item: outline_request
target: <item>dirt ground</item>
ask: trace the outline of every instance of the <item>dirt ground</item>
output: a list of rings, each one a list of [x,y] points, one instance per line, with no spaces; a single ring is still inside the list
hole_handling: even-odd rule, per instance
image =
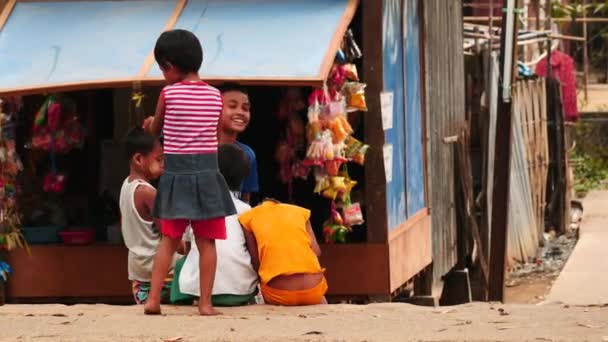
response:
[[[195,315],[195,307],[165,307],[166,316],[143,316],[141,307],[129,306],[83,305],[70,306],[54,305],[9,305],[0,308],[0,341],[169,341],[173,342],[210,341],[427,341],[608,341],[608,307],[569,307],[561,305],[540,306],[536,305],[505,305],[476,303],[457,307],[428,308],[402,304],[377,304],[364,306],[336,305],[301,308],[285,308],[257,306],[224,310],[225,315],[215,318],[203,318]]]
[[[537,304],[543,302],[550,291],[552,284],[556,279],[538,278],[529,280],[525,283],[505,288],[505,303],[512,304]]]

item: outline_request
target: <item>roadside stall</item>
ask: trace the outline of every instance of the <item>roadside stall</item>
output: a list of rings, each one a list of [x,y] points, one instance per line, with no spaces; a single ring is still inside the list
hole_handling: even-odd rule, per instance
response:
[[[127,279],[127,249],[121,245],[116,208],[117,189],[127,173],[126,160],[121,156],[120,141],[128,129],[152,112],[163,80],[151,52],[157,37],[164,29],[181,28],[193,31],[203,43],[205,56],[201,73],[203,80],[215,85],[230,81],[250,87],[252,122],[243,138],[257,152],[262,196],[271,196],[312,209],[314,231],[322,242],[323,260],[332,296],[379,296],[386,299],[431,263],[430,219],[426,196],[426,187],[422,63],[419,1],[392,1],[360,3],[356,0],[221,1],[217,0],[128,0],[124,1],[9,1],[0,17],[0,97],[12,103],[10,116],[17,119],[17,154],[23,162],[16,184],[16,207],[22,222],[9,227],[0,221],[0,237],[15,234],[26,248],[11,248],[6,261],[12,268],[6,297],[12,301],[94,301],[117,302],[130,300],[130,285]]]

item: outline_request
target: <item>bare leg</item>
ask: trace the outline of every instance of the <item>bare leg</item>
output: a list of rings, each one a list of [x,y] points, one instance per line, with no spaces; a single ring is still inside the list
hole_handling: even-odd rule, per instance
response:
[[[200,238],[195,238],[199,253],[199,264],[200,286],[199,311],[200,315],[207,316],[220,315],[221,313],[213,308],[211,299],[216,270],[217,258],[215,240]]]
[[[161,309],[160,305],[162,288],[174,255],[180,243],[180,239],[172,239],[167,236],[163,236],[154,259],[150,289],[144,308],[144,314],[155,315],[161,314]]]

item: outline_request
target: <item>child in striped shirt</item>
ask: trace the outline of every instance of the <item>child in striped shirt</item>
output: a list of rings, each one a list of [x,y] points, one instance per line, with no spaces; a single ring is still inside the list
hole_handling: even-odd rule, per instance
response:
[[[199,314],[204,315],[216,315],[220,313],[212,307],[211,298],[217,260],[215,240],[226,240],[225,217],[237,213],[226,182],[219,170],[217,152],[218,147],[217,128],[223,104],[222,96],[218,90],[201,81],[198,72],[202,64],[203,52],[199,41],[193,33],[185,30],[172,30],[163,33],[159,38],[154,49],[155,58],[168,84],[161,92],[154,118],[145,119],[144,128],[157,136],[162,132],[164,137],[164,174],[160,177],[154,208],[154,216],[159,219],[163,236],[154,261],[150,291],[144,310],[145,314],[161,314],[160,297],[163,280],[167,274],[172,256],[175,252],[186,229],[190,225],[194,233],[196,244],[200,252],[200,287]]]

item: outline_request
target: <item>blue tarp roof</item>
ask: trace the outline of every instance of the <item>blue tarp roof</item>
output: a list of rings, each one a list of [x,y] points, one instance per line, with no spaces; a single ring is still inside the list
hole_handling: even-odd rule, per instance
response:
[[[144,78],[137,77],[153,47],[156,39],[175,11],[179,0],[59,1],[22,2],[18,1],[0,32],[0,92],[29,92],[107,86],[128,85],[136,79],[145,83],[162,82],[162,76],[154,62]],[[174,27],[191,30],[201,39],[205,55],[201,75],[208,80],[234,80],[253,83],[319,83],[326,77],[328,58],[332,60],[339,41],[352,17],[357,0],[188,0]]]
[[[17,2],[0,34],[0,93],[5,89],[46,87],[54,85],[89,82],[102,82],[108,80],[132,79],[138,72],[147,56],[153,48],[157,37],[163,29],[169,17],[176,7],[177,0],[151,0],[145,1],[132,0],[128,1],[97,1]]]

